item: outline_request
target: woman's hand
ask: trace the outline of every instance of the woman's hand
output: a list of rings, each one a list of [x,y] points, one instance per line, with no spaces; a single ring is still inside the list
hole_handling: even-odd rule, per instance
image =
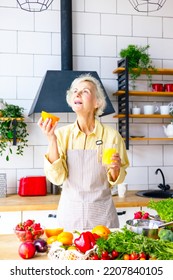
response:
[[[112,162],[110,166],[109,164],[109,169],[112,179],[112,181],[116,181],[117,177],[118,178],[121,166],[121,159],[119,155],[119,153],[115,153],[117,154],[113,154],[111,160],[112,158]]]
[[[51,119],[47,119],[43,122],[42,116],[37,123],[39,127],[40,127],[42,131],[47,137],[49,144],[47,156],[47,160],[48,159],[50,163],[52,163],[58,159],[59,159],[59,155],[57,142],[57,138],[54,132],[57,124],[57,121],[52,127],[52,121]]]
[[[48,142],[52,142],[52,141],[56,140],[56,136],[54,132],[57,124],[57,121],[52,127],[52,120],[50,119],[49,118],[44,121],[43,122],[42,116],[37,123],[38,125],[41,129],[43,133],[47,136],[48,140]]]

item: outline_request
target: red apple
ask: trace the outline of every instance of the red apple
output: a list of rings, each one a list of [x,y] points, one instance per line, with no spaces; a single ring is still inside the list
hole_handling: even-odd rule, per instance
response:
[[[34,257],[36,250],[35,246],[34,245],[31,241],[26,241],[22,243],[21,243],[19,247],[18,252],[21,258],[25,259],[29,259]]]

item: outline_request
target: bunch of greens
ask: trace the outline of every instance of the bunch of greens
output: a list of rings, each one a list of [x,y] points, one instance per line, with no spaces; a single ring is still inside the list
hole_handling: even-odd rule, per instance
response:
[[[102,255],[100,254],[104,251],[112,252],[110,251],[115,250],[120,253],[118,259],[123,259],[123,255],[125,254],[138,253],[145,252],[150,258],[154,258],[158,260],[173,260],[173,242],[171,242],[159,239],[156,240],[131,231],[124,227],[121,231],[117,231],[110,233],[107,239],[101,238],[99,238],[96,242],[96,243],[98,247],[98,255]]]
[[[154,201],[152,198],[149,202],[147,206],[147,207],[151,209],[156,210],[162,221],[168,222],[173,221],[173,199],[171,198],[167,198],[169,199],[158,200],[160,201]]]
[[[150,46],[148,45],[141,47],[143,46],[132,45],[128,45],[127,48],[121,50],[120,53],[120,57],[123,58],[127,58],[128,60],[128,70],[130,74],[131,79],[133,83],[133,87],[135,87],[135,81],[142,73],[145,69],[146,76],[148,77],[148,79],[150,85],[152,81],[152,77],[150,71],[151,69],[155,69],[153,65],[152,66],[152,61],[149,54],[148,55],[148,50]]]
[[[10,154],[12,154],[13,153],[12,148],[13,143],[15,142],[14,139],[16,139],[17,145],[16,154],[19,155],[23,155],[24,149],[27,145],[28,139],[27,141],[27,136],[29,135],[27,131],[27,126],[25,122],[24,121],[24,112],[23,114],[24,109],[23,108],[16,105],[9,104],[5,103],[5,108],[1,110],[0,129],[0,156],[2,156],[5,151],[7,151],[6,160],[9,161]]]

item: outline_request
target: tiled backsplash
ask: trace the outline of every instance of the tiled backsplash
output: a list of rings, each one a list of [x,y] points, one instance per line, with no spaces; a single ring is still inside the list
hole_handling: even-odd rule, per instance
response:
[[[6,163],[5,156],[1,157],[0,164],[0,173],[7,174],[7,193],[13,193],[17,191],[18,182],[21,177],[35,175],[43,175],[43,156],[47,147],[47,142],[36,124],[40,114],[34,114],[28,118],[28,114],[42,79],[47,70],[61,70],[60,31],[60,0],[54,0],[48,11],[37,13],[31,13],[21,10],[17,5],[17,1],[0,1],[0,33],[1,37],[0,52],[0,97],[8,103],[12,103],[24,107],[29,134],[29,145],[25,150],[23,157],[14,155]],[[173,34],[172,29],[173,17],[172,12],[173,4],[172,0],[167,0],[163,8],[152,14],[139,13],[135,11],[128,0],[112,0],[106,1],[94,0],[73,0],[73,64],[74,70],[97,71],[116,110],[117,107],[117,98],[111,94],[117,90],[116,76],[112,72],[117,66],[120,50],[129,44],[150,45],[150,54],[156,67],[173,68]],[[155,174],[156,168],[161,168],[165,175],[166,182],[173,188],[173,178],[172,174],[173,162],[172,156],[173,152],[172,141],[138,141],[131,143],[128,153],[130,161],[126,181],[129,185],[129,189],[156,188],[158,184],[162,182],[160,176]],[[152,120],[144,121],[140,119],[131,121],[131,134],[138,133],[153,137],[164,137],[163,127],[159,120]],[[135,104],[141,107],[148,102],[155,102],[159,104],[171,102],[170,98],[162,98],[145,97],[138,99],[133,97],[130,102],[131,107]],[[73,122],[75,118],[74,114],[59,113],[61,119],[60,126]],[[117,119],[113,118],[113,114],[102,118],[102,121],[117,128]],[[147,88],[144,78],[137,82],[137,88],[143,90]],[[153,80],[160,81],[162,77],[156,76]],[[164,76],[166,82],[173,77]]]

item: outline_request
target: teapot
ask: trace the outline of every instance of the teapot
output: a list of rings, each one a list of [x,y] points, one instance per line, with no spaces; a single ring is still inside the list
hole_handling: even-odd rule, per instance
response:
[[[163,125],[164,131],[165,133],[168,138],[173,138],[173,121],[171,121],[171,123],[166,126],[168,127],[164,126]]]

